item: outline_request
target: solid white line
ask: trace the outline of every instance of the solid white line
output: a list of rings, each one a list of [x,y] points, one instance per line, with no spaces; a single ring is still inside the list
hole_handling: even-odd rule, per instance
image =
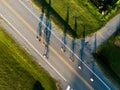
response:
[[[79,61],[80,59],[80,63],[81,62],[89,69],[87,70],[91,70],[89,71],[94,74],[106,87],[110,90],[111,90],[109,86],[97,75],[94,71],[90,69],[88,65],[83,62],[76,54],[74,54],[78,59]],[[37,21],[40,21],[39,17],[36,16],[24,3],[20,0],[19,1],[31,14],[37,19],[39,20]],[[64,44],[56,35],[52,32],[55,37],[63,44]],[[68,50],[72,52],[73,52],[69,47],[65,45]],[[42,24],[45,26],[46,26],[44,23]],[[49,29],[49,28],[48,27],[48,29]]]
[[[43,58],[47,64],[61,77],[65,82],[67,81],[54,67],[47,61],[48,60],[44,58],[43,57],[35,47],[22,35],[10,22],[0,13],[0,16],[12,27],[19,36],[23,38],[34,51],[40,56],[42,57],[40,58]]]

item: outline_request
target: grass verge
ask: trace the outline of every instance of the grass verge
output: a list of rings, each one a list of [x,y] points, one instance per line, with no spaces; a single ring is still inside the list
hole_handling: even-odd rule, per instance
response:
[[[51,78],[49,74],[34,61],[28,53],[13,40],[0,26],[0,89],[3,90],[57,90],[56,87],[56,81],[52,78]]]

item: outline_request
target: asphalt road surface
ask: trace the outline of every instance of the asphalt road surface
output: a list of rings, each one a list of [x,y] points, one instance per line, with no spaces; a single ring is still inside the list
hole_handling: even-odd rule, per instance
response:
[[[62,89],[65,90],[70,87],[71,89],[68,90],[114,90],[115,88],[101,73],[98,69],[95,63],[90,64],[83,63],[79,62],[81,61],[76,54],[74,58],[75,58],[75,61],[73,62],[72,63],[69,59],[71,53],[70,50],[70,46],[69,44],[67,48],[66,46],[66,52],[62,52],[61,49],[61,42],[59,36],[59,32],[58,34],[54,32],[54,30],[51,31],[50,44],[48,47],[48,59],[42,55],[45,54],[45,47],[43,44],[44,39],[43,36],[40,42],[36,40],[36,36],[38,36],[37,30],[38,30],[39,17],[33,12],[32,12],[31,8],[29,11],[29,7],[24,4],[23,3],[21,0],[0,0],[0,15],[7,23],[11,28],[12,29],[6,30],[10,33],[23,45],[29,50],[30,54],[35,57],[38,63],[48,71],[51,75],[53,77],[57,80],[59,80],[62,84]],[[44,23],[43,26],[44,29],[46,27]],[[87,59],[89,59],[85,57],[85,56],[83,57]],[[93,71],[93,66],[95,67]],[[82,70],[80,69],[81,67],[82,69]],[[44,21],[46,20],[45,18]],[[77,67],[80,66],[79,68]]]

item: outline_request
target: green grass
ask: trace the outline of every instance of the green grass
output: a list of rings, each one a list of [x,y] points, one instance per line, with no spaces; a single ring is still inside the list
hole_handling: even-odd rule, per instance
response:
[[[113,83],[114,83],[114,85],[118,88],[120,88],[120,78],[111,67],[109,63],[111,62],[108,62],[107,58],[106,58],[99,53],[96,54],[94,54],[94,57],[97,63],[97,64],[100,68],[106,77]]]
[[[56,81],[50,77],[50,75],[42,68],[38,65],[28,53],[13,40],[0,26],[0,90],[43,90],[39,88],[42,86],[46,90],[56,90]],[[40,84],[41,82],[41,86]]]
[[[83,25],[85,25],[86,35],[90,34],[94,32],[100,28],[100,27],[104,25],[105,21],[105,17],[104,19],[103,17],[97,10],[94,5],[90,4],[92,3],[87,1],[89,0],[83,0],[85,1],[81,0],[51,0],[51,6],[53,10],[61,17],[59,17],[58,18],[62,17],[61,18],[65,21],[66,21],[67,6],[68,8],[69,6],[69,23],[68,23],[73,30],[74,28],[74,16],[78,16],[77,23],[77,30],[75,31],[78,38],[82,36],[83,28],[84,30]],[[51,17],[54,22],[57,23],[59,27],[63,27],[62,26],[59,21],[61,20],[57,19],[55,15],[54,14],[56,13],[51,13]],[[32,0],[33,2],[41,8],[41,7],[42,1],[46,1],[44,0]],[[46,8],[49,6],[45,4],[42,5],[43,6]],[[47,4],[49,1],[50,0],[46,0]]]
[[[105,57],[106,62],[108,63],[111,68],[119,77],[120,79],[120,64],[119,66],[120,62],[120,54],[119,56],[120,52],[120,47],[117,47],[114,43],[115,39],[113,37],[105,43],[98,49],[98,53],[99,53],[104,57]]]

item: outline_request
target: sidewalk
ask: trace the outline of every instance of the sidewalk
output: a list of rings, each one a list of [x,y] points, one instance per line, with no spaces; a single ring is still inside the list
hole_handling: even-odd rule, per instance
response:
[[[91,52],[94,52],[95,48],[96,47],[96,48],[100,46],[100,45],[112,36],[116,31],[120,29],[120,14],[118,14],[110,20],[105,26],[95,33],[94,32],[93,36],[85,38],[88,40],[87,48],[88,46],[91,50]],[[96,46],[95,45],[96,43]]]

